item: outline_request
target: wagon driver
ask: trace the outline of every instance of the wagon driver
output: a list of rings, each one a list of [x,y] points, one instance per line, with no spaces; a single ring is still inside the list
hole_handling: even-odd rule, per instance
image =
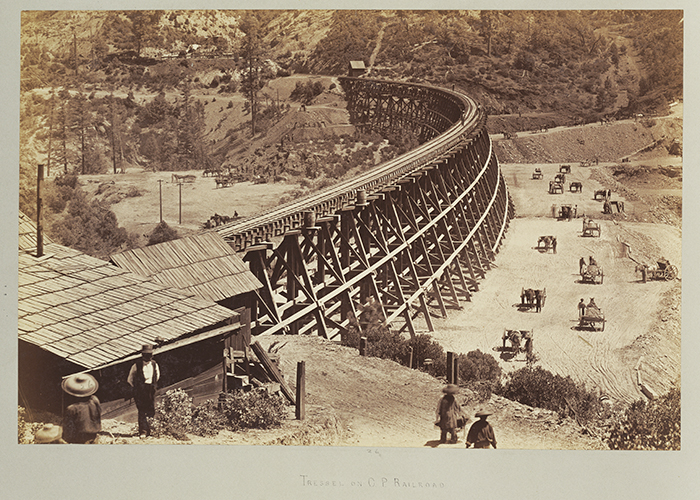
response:
[[[579,318],[585,315],[585,312],[586,306],[583,298],[581,298],[579,303],[578,304]]]
[[[128,375],[127,382],[133,387],[133,395],[138,411],[138,419],[139,437],[144,438],[150,435],[150,425],[147,418],[155,416],[155,395],[158,381],[160,378],[160,373],[158,365],[153,358],[153,345],[142,345],[141,353],[143,357],[132,366]]]

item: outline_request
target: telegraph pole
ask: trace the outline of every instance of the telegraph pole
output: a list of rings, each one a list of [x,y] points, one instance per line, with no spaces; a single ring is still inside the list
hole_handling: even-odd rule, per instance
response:
[[[179,187],[179,223],[181,226],[182,222],[182,182],[178,183]]]
[[[160,222],[163,222],[162,200],[162,180],[160,179],[158,180],[159,186],[159,198],[160,218]]]

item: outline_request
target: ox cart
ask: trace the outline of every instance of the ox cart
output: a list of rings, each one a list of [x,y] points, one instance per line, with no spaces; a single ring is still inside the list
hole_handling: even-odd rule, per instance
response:
[[[535,312],[539,312],[545,304],[546,298],[546,288],[542,289],[533,289],[529,288],[527,289],[521,288],[521,301],[519,307],[522,310],[535,308]]]
[[[600,237],[601,233],[601,229],[599,224],[595,222],[591,219],[584,219],[582,232],[582,236],[587,237]]]
[[[670,281],[675,279],[678,275],[678,270],[676,266],[671,264],[667,259],[660,259],[655,266],[649,266],[645,264],[640,264],[636,266],[635,271],[642,273],[642,281],[645,282],[649,279],[654,280],[663,280]]]
[[[571,173],[571,166],[569,165],[560,165],[559,170],[560,173],[569,174]]]
[[[605,325],[605,317],[603,313],[597,305],[589,303],[585,308],[583,313],[579,319],[579,329],[591,329],[595,331],[604,331]]]
[[[537,244],[537,250],[542,253],[547,253],[551,248],[555,254],[556,252],[556,237],[551,235],[545,236],[539,236]]]
[[[577,206],[573,206],[570,204],[565,204],[560,207],[557,213],[557,220],[570,220],[577,217]]]
[[[582,283],[603,284],[604,275],[602,267],[594,264],[588,264],[590,265],[583,264],[580,269],[581,281]]]
[[[509,352],[514,356],[520,353],[532,354],[533,350],[533,335],[532,330],[513,330],[505,329],[502,338],[503,343],[502,352]],[[508,341],[510,345],[506,345]]]
[[[543,174],[540,168],[535,168],[533,173],[532,175],[532,179],[541,179],[543,178]]]
[[[595,190],[594,193],[594,200],[599,201],[604,200],[602,201],[609,199],[611,195],[611,190],[605,189],[601,189],[603,190]]]
[[[561,183],[563,186],[565,183],[566,175],[563,173],[557,173],[554,178],[554,181],[557,182]]]
[[[549,194],[563,194],[564,190],[563,183],[555,180],[556,181],[550,181],[549,184]]]
[[[579,192],[577,193],[582,193],[582,188],[583,186],[581,182],[577,181],[570,182],[569,191],[573,193]]]

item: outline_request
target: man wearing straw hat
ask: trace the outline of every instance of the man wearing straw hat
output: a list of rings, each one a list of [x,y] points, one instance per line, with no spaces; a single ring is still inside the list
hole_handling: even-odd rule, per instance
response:
[[[158,364],[153,359],[153,346],[147,344],[142,346],[141,353],[143,357],[132,366],[128,375],[127,381],[133,388],[134,399],[138,410],[138,419],[139,437],[144,438],[150,435],[150,425],[147,418],[155,416],[155,396],[157,385],[160,375]]]
[[[444,394],[439,403],[436,412],[436,425],[440,427],[441,431],[440,443],[446,443],[447,435],[449,431],[451,439],[449,443],[457,443],[457,432],[464,424],[460,424],[459,420],[465,420],[463,412],[458,402],[456,401],[455,396],[459,391],[458,385],[453,384],[449,384],[442,389]]]
[[[73,374],[62,381],[62,389],[75,401],[66,408],[63,421],[63,438],[67,443],[82,444],[94,443],[98,433],[101,429],[101,409],[99,399],[94,395],[98,388],[98,382],[93,376],[87,373]]]
[[[36,432],[34,438],[34,443],[39,444],[66,444],[66,441],[62,439],[62,430],[61,426],[58,426],[51,423],[48,423]]]
[[[472,425],[468,432],[466,443],[466,447],[468,448],[473,444],[475,448],[496,448],[496,438],[492,426],[485,420],[492,413],[484,411],[479,411],[474,416],[480,419]]]

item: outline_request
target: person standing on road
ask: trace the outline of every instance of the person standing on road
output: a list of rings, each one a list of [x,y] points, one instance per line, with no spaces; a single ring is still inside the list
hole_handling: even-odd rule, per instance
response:
[[[101,429],[101,407],[98,398],[94,395],[98,388],[98,382],[93,376],[87,373],[81,373],[70,376],[63,380],[61,386],[65,393],[72,397],[75,401],[66,408],[63,420],[63,438],[67,443],[82,444],[94,443],[98,433]]]
[[[495,450],[497,446],[494,430],[491,425],[485,420],[492,413],[484,411],[479,411],[474,416],[480,419],[472,425],[468,432],[466,443],[466,447],[468,448],[473,445],[476,448],[491,448],[492,445]]]
[[[535,290],[535,298],[536,308],[536,312],[541,312],[541,303],[542,299],[541,292],[538,288],[538,290]]]
[[[583,269],[584,269],[586,265],[585,258],[583,257],[581,257],[579,261],[579,274],[583,273]]]
[[[458,386],[454,384],[448,384],[443,390],[444,395],[439,402],[436,412],[436,421],[435,425],[439,426],[441,430],[440,443],[446,443],[448,432],[451,436],[450,443],[458,443],[457,431],[465,424],[460,425],[459,419],[467,421],[460,406],[455,397],[459,390]]]
[[[557,241],[556,236],[554,239],[553,237],[552,245],[553,253],[556,254],[557,252]]]
[[[583,298],[581,298],[579,304],[578,303],[579,318],[583,316],[584,316],[586,306]]]
[[[158,365],[153,358],[153,345],[143,345],[141,350],[142,358],[132,366],[128,375],[127,382],[132,386],[134,399],[138,410],[138,421],[139,437],[144,438],[150,435],[150,425],[147,418],[155,416],[155,395],[158,381],[160,377],[160,373]]]

